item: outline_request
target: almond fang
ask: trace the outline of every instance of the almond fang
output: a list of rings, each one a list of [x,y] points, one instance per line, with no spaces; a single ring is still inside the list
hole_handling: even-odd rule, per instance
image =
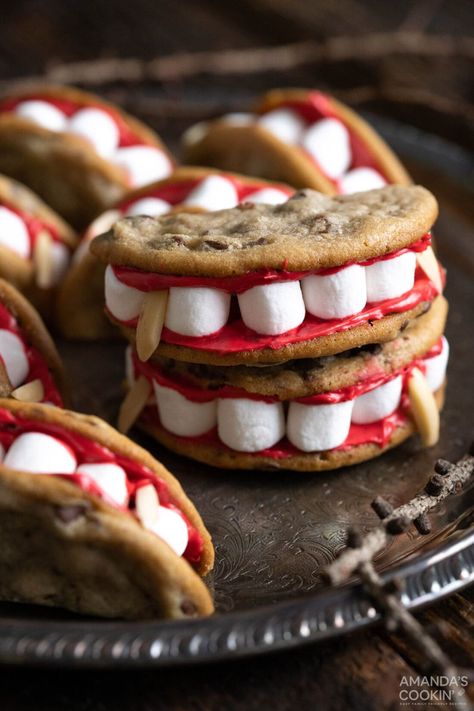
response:
[[[139,376],[139,378],[134,382],[122,403],[120,408],[118,420],[118,428],[121,433],[126,433],[132,426],[145,406],[151,393],[151,387],[147,379],[143,376]]]
[[[139,317],[136,333],[136,344],[138,356],[142,362],[147,361],[154,352],[159,344],[165,318],[168,295],[168,291],[165,290],[161,291],[151,291],[145,297]]]
[[[417,262],[423,271],[433,283],[440,294],[443,289],[439,265],[437,259],[431,246],[430,246],[425,250],[417,254]]]
[[[136,491],[135,498],[135,507],[137,515],[143,526],[148,529],[151,529],[155,523],[159,514],[159,500],[158,495],[154,486],[150,484],[141,487]]]
[[[423,445],[428,447],[435,445],[439,438],[440,418],[439,411],[433,394],[429,387],[425,377],[418,368],[414,368],[409,378],[408,385],[408,391],[412,415],[417,426]]]
[[[48,289],[52,287],[53,283],[53,259],[52,246],[53,240],[49,232],[45,230],[41,230],[36,237],[33,253],[33,261],[35,268],[37,284],[41,289]]]
[[[11,392],[11,397],[18,400],[28,402],[41,402],[44,397],[44,386],[40,379],[36,379],[17,388]]]

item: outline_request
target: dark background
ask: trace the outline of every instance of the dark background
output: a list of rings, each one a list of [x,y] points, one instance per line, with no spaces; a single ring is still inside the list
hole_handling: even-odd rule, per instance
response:
[[[416,2],[373,0],[202,0],[196,3],[189,0],[36,0],[10,2],[0,1],[0,88],[7,91],[12,81],[45,75],[49,80],[71,82],[113,98],[154,125],[173,143],[183,128],[191,122],[224,110],[243,109],[263,88],[287,85],[327,88],[357,108],[413,125],[466,149],[472,148],[474,118],[473,97],[473,3],[469,0],[420,0]],[[400,678],[418,670],[421,659],[400,636],[371,631],[329,644],[240,663],[167,672],[100,673],[10,669],[0,670],[0,711],[102,711],[174,709],[178,710],[287,709],[397,709]],[[474,594],[467,592],[419,616],[425,625],[441,624],[444,645],[457,663],[464,666],[474,659],[472,628]],[[472,213],[472,201],[463,199],[464,214]],[[452,198],[455,188],[442,186]],[[437,179],[427,170],[428,181]]]

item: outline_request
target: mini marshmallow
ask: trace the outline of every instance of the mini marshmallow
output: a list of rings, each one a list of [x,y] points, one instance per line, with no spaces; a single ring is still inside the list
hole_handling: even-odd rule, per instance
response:
[[[249,195],[245,198],[245,202],[260,204],[261,203],[274,205],[283,203],[287,201],[289,196],[281,190],[274,188],[263,188]]]
[[[308,128],[303,135],[301,142],[302,147],[311,155],[324,173],[332,179],[337,179],[347,171],[350,166],[352,158],[349,133],[344,125],[338,119],[328,118],[319,121]]]
[[[425,371],[425,377],[430,389],[434,392],[441,387],[445,379],[446,372],[449,355],[449,343],[443,335],[442,340],[442,348],[441,353],[433,357],[424,359]]]
[[[366,167],[362,167],[351,170],[340,178],[339,183],[339,190],[341,194],[351,194],[366,191],[383,187],[387,183],[380,173],[372,168]]]
[[[356,398],[355,397],[352,415],[352,421],[357,424],[366,424],[378,421],[391,414],[396,410],[399,404],[402,390],[402,377],[399,375],[386,383]]]
[[[298,143],[305,128],[305,123],[294,110],[283,108],[279,108],[271,111],[257,118],[257,124],[270,132],[279,139],[285,143],[294,144]]]
[[[340,319],[360,312],[366,304],[366,286],[365,269],[358,265],[351,265],[332,274],[324,275],[312,275],[304,278],[301,282],[305,305],[308,312],[320,318],[327,319]]]
[[[178,556],[182,556],[187,548],[189,537],[187,525],[182,516],[177,512],[171,509],[159,505],[157,517],[149,529],[169,545]]]
[[[129,177],[132,187],[140,187],[148,183],[166,178],[172,171],[172,165],[166,154],[160,149],[150,146],[140,146],[123,147],[118,149],[115,155],[115,162],[126,171]]]
[[[19,103],[14,110],[14,113],[24,118],[26,118],[43,127],[52,131],[66,131],[68,126],[68,120],[64,113],[53,105],[41,100],[30,100]]]
[[[22,219],[17,214],[5,207],[0,206],[0,244],[4,245],[25,259],[30,256],[31,250],[29,234],[26,226]]]
[[[216,175],[212,175],[205,178],[191,191],[183,202],[183,205],[187,205],[204,209],[208,211],[212,211],[235,207],[238,203],[238,197],[236,189],[230,181],[223,177]]]
[[[158,198],[152,197],[146,197],[148,198],[143,198],[131,204],[127,209],[125,215],[128,216],[144,215],[153,217],[168,213],[172,206],[167,202]]]
[[[177,333],[188,336],[200,336],[212,334],[220,330],[227,322],[229,316],[231,297],[227,292],[218,289],[201,287],[170,287],[165,322],[166,327]]]
[[[27,377],[29,372],[29,365],[24,346],[20,338],[15,334],[7,330],[0,329],[0,357],[2,360],[12,387],[15,388],[23,384]]]
[[[258,333],[269,335],[275,335],[283,333],[299,326],[305,318],[305,307],[299,281],[283,282],[253,287],[238,295],[238,299],[241,315],[245,325]]]
[[[251,113],[239,112],[232,112],[222,116],[220,120],[235,125],[249,125],[255,122],[255,115]]]
[[[85,475],[92,479],[107,496],[120,506],[125,506],[128,502],[127,479],[125,471],[122,467],[114,463],[86,463],[79,466],[75,472]]]
[[[201,141],[207,134],[209,130],[209,123],[206,121],[202,121],[192,125],[187,129],[186,129],[181,138],[183,145],[189,146],[197,143]]]
[[[84,138],[90,142],[99,155],[107,159],[113,156],[119,144],[120,139],[118,127],[112,117],[106,112],[100,109],[87,107],[79,110],[69,119],[68,131]]]
[[[189,437],[200,436],[215,427],[217,420],[217,406],[215,400],[208,402],[195,402],[188,399],[176,390],[161,385],[155,381],[153,383],[158,412],[161,423],[167,430],[178,436]]]
[[[33,473],[44,474],[74,474],[77,464],[76,459],[70,448],[56,438],[46,434],[37,432],[28,432],[18,436],[11,445],[4,459],[4,465],[12,469]]]
[[[70,259],[70,252],[66,245],[57,241],[53,241],[52,246],[53,273],[52,280],[54,285],[59,283],[64,276],[68,268]]]
[[[263,401],[235,398],[218,400],[217,411],[218,434],[221,441],[231,449],[242,452],[257,452],[273,446],[285,435],[285,424],[283,407],[282,403],[276,402],[268,403]]]
[[[367,299],[368,303],[382,301],[400,296],[413,288],[414,282],[416,263],[416,253],[409,251],[393,258],[379,260],[366,267]]]
[[[339,446],[345,441],[349,433],[353,401],[345,401],[340,403],[316,405],[308,405],[296,402],[291,402],[288,410],[287,434],[289,441],[297,448],[304,452],[321,451],[329,450]]]
[[[89,251],[90,242],[97,236],[108,231],[117,220],[121,218],[121,213],[117,210],[107,210],[96,218],[89,226],[86,231],[83,238],[73,254],[72,259],[72,264],[78,264]]]
[[[108,265],[105,271],[105,302],[108,309],[113,316],[121,321],[128,321],[135,318],[139,315],[146,293],[137,289],[128,286],[119,281],[115,275],[112,266]]]

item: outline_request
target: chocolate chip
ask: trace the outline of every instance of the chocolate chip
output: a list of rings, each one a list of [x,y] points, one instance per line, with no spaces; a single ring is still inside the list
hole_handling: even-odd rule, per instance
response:
[[[400,327],[400,332],[402,332],[407,328],[409,324],[409,320],[405,320]]]
[[[175,244],[178,245],[180,245],[184,244],[184,240],[182,237],[175,235],[171,237],[171,241]]]
[[[379,518],[383,519],[389,516],[393,511],[393,506],[381,496],[377,496],[371,503],[371,506]]]
[[[353,548],[358,548],[362,545],[363,539],[362,533],[359,529],[355,528],[350,528],[347,532],[347,536],[346,543],[348,547]]]
[[[429,495],[433,496],[437,496],[442,490],[444,486],[444,482],[443,477],[439,474],[434,474],[428,482],[425,487],[425,492]]]
[[[221,242],[217,240],[204,240],[205,244],[213,249],[221,251],[223,250],[227,250],[229,246],[225,243]]]
[[[56,507],[56,516],[64,523],[70,523],[85,515],[86,512],[89,507],[87,504],[73,504],[69,505],[61,506]]]
[[[429,518],[426,513],[422,513],[414,520],[414,524],[421,535],[427,535],[431,530],[431,523]]]
[[[197,609],[195,605],[191,600],[186,599],[181,602],[180,608],[184,615],[189,616],[195,615],[197,611]]]
[[[257,240],[250,242],[246,243],[248,247],[255,246],[263,245],[268,243],[268,240],[264,237],[262,237]]]
[[[250,202],[244,202],[240,204],[239,203],[238,208],[241,210],[246,211],[250,210],[255,209],[255,204]]]
[[[411,522],[409,518],[405,516],[398,516],[389,520],[386,525],[386,529],[390,534],[395,535],[401,534],[407,530]]]
[[[444,459],[438,459],[435,464],[434,467],[436,473],[442,476],[446,476],[450,471],[452,467],[452,464],[448,461]]]

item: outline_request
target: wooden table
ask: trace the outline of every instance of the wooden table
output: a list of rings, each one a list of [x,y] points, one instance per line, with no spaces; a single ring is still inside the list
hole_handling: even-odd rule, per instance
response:
[[[174,69],[162,62],[155,65],[155,76],[161,79],[154,88],[163,109],[158,128],[177,135],[191,115],[214,110],[251,97],[265,87],[289,84],[328,87],[355,105],[388,114],[435,132],[466,147],[472,144],[473,110],[470,100],[472,69],[472,45],[463,37],[472,31],[472,4],[463,0],[380,3],[376,0],[335,2],[328,0],[242,0],[238,3],[153,0],[115,1],[45,0],[41,3],[13,2],[4,12],[0,29],[0,83],[13,77],[35,75],[50,67],[55,78],[72,79],[91,87],[102,77],[94,69],[63,67],[64,62],[114,57],[139,59],[135,67],[151,71],[142,61],[173,53],[204,52],[190,67],[181,56]],[[286,709],[374,710],[399,708],[400,679],[419,673],[420,659],[401,637],[376,629],[330,643],[241,662],[161,672],[66,672],[4,668],[0,670],[0,708],[9,711],[133,711],[180,710]],[[443,647],[457,664],[466,667],[474,661],[473,614],[474,592],[471,588],[418,615],[427,627],[436,623],[443,632]],[[112,62],[112,71],[123,79],[115,84],[112,94],[132,107],[136,98],[127,78],[127,64]],[[227,58],[228,70],[219,67],[219,51],[239,49],[243,53]],[[141,116],[156,115],[156,97],[140,104]],[[247,71],[243,78],[234,65],[245,58]],[[461,206],[473,219],[472,205]],[[282,44],[292,45],[287,50],[273,49]],[[456,201],[447,187],[446,200]],[[440,708],[427,703],[417,709]],[[432,187],[434,175],[425,176]],[[106,72],[107,61],[98,66]],[[249,48],[267,48],[261,53]],[[271,71],[278,63],[281,72]],[[369,39],[357,40],[368,32]]]

